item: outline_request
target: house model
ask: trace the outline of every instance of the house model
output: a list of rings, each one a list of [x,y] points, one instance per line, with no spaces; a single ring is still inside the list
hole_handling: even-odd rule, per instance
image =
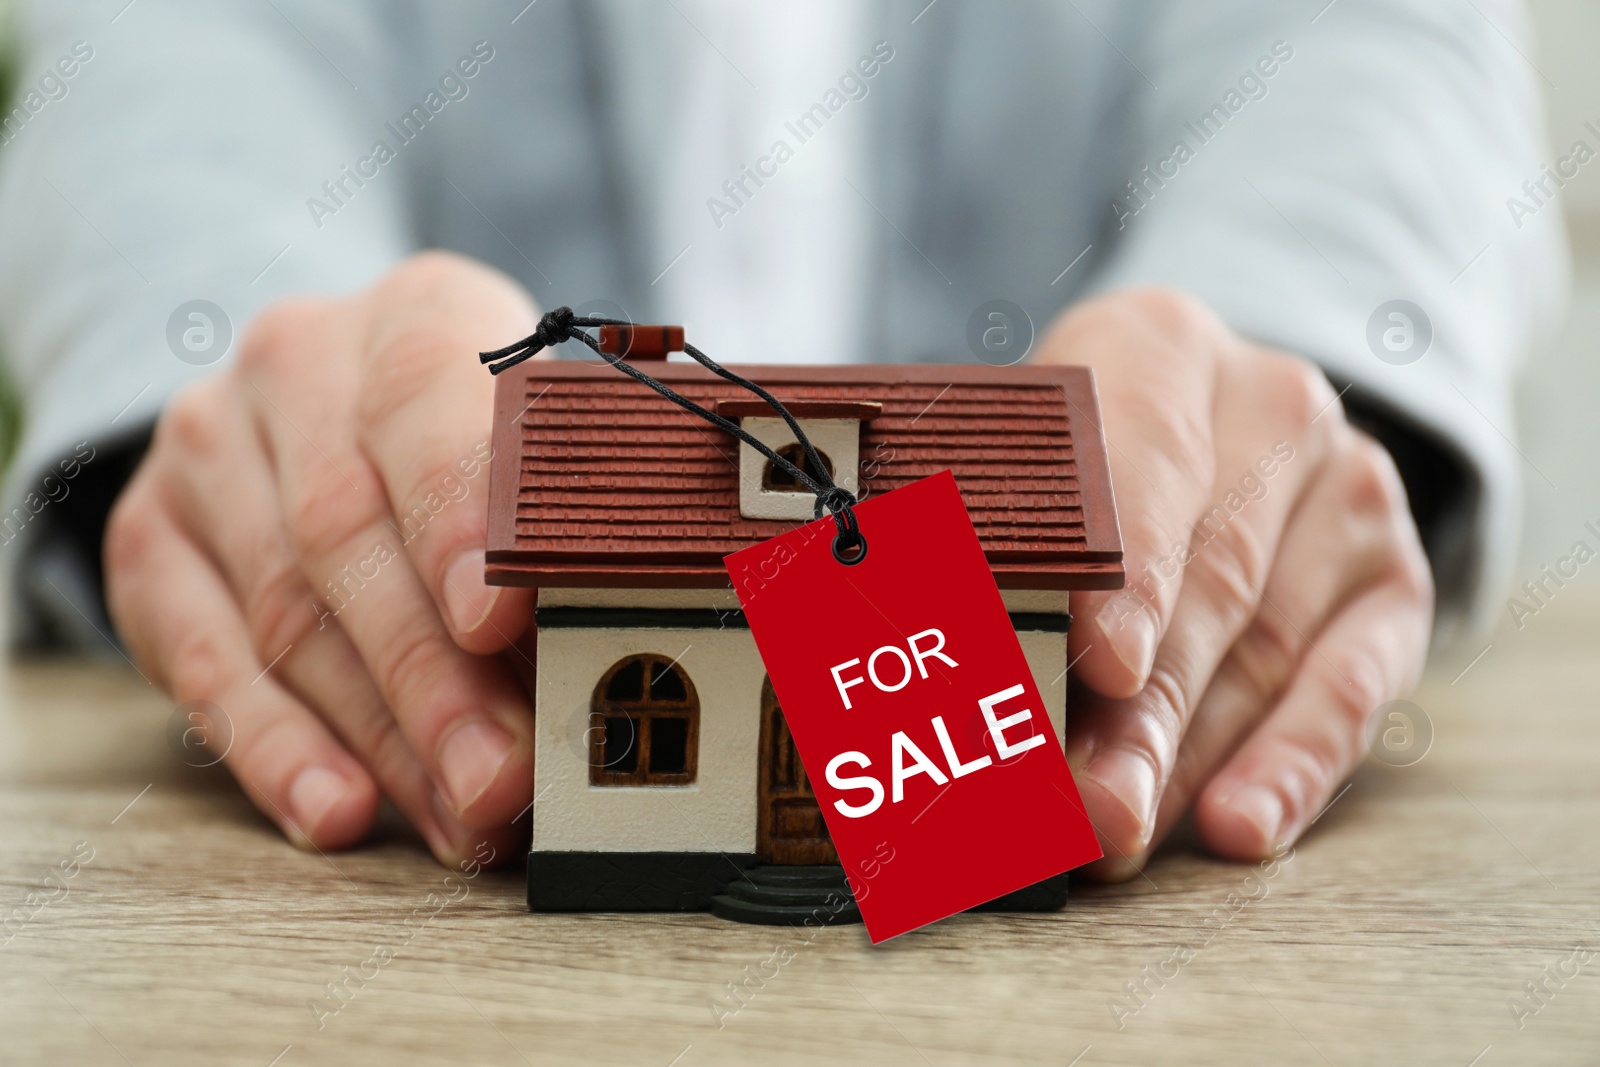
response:
[[[488,583],[537,588],[536,626],[520,647],[531,661],[537,736],[527,899],[532,910],[711,910],[747,922],[794,922],[830,898],[839,917],[855,912],[827,830],[724,567],[723,556],[812,521],[814,496],[753,449],[599,361],[529,360],[497,377],[487,556]],[[1059,738],[1065,718],[1069,590],[1122,587],[1122,551],[1092,371],[1068,366],[855,365],[737,367],[786,403],[841,485],[865,499],[949,468],[957,481]],[[732,420],[799,467],[806,461],[786,423],[759,399],[694,363],[668,362],[659,345],[626,358],[686,397]],[[1031,910],[1058,907],[1066,899],[1064,874],[985,907]]]

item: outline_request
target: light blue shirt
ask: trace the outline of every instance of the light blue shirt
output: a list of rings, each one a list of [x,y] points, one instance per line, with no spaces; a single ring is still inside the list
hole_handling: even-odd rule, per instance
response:
[[[204,363],[266,303],[292,293],[354,290],[421,246],[454,247],[519,277],[544,307],[607,300],[640,320],[690,321],[718,359],[969,360],[968,321],[981,304],[999,298],[1023,307],[1037,328],[1084,295],[1134,283],[1176,286],[1201,297],[1243,334],[1317,359],[1334,377],[1386,402],[1463,459],[1477,480],[1468,567],[1443,591],[1448,606],[1484,608],[1508,568],[1518,513],[1509,383],[1514,365],[1561,309],[1566,269],[1556,207],[1513,218],[1505,206],[1546,159],[1528,28],[1516,2],[1411,0],[1076,0],[1072,3],[872,2],[804,43],[811,64],[781,62],[794,20],[711,22],[706,4],[348,0],[78,0],[27,5],[18,92],[0,157],[0,343],[28,407],[23,445],[6,484],[7,517],[81,441],[107,443],[150,422],[173,392],[218,368]],[[2,551],[25,581],[43,523],[20,521]],[[829,287],[830,255],[852,282]],[[784,259],[787,239],[815,247]],[[880,55],[870,78],[856,61]]]

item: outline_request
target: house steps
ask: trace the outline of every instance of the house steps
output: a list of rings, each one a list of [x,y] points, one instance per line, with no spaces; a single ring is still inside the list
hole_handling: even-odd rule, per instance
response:
[[[842,867],[836,864],[814,866],[758,865],[746,869],[743,877],[728,884],[726,892],[712,898],[711,910],[716,916],[735,921],[764,925],[838,925],[861,922],[860,914],[850,890]]]

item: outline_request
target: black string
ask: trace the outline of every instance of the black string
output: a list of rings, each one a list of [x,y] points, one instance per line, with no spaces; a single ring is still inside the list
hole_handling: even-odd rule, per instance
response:
[[[582,328],[609,325],[632,326],[628,321],[594,316],[578,317],[567,307],[559,307],[544,315],[532,335],[502,349],[480,353],[480,359],[495,376],[549,348],[574,338],[582,342],[605,361],[667,399],[747,443],[816,495],[815,516],[820,518],[825,507],[833,516],[837,529],[832,552],[841,563],[854,564],[865,558],[867,547],[853,509],[858,500],[850,491],[836,484],[817,451],[788,409],[765,388],[723,367],[689,343],[683,345],[684,352],[713,373],[754,393],[780,414],[803,447],[816,479],[733,422],[685,397],[620,357],[601,350],[598,340]],[[859,548],[859,552],[849,559],[843,554]]]

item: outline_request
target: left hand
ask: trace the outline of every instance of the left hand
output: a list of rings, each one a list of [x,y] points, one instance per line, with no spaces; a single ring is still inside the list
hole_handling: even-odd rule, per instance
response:
[[[1431,576],[1397,471],[1383,447],[1347,423],[1335,393],[1313,363],[1245,341],[1196,301],[1176,293],[1142,289],[1101,296],[1065,313],[1040,343],[1036,361],[1085,364],[1095,369],[1123,537],[1128,584],[1122,591],[1074,593],[1068,654],[1079,686],[1069,696],[1066,753],[1107,855],[1090,872],[1111,879],[1132,877],[1191,806],[1204,844],[1221,855],[1243,860],[1263,859],[1301,835],[1366,752],[1368,720],[1378,707],[1413,686],[1425,659],[1434,608]]]
[[[362,293],[282,301],[264,310],[245,333],[235,359],[168,402],[146,455],[112,512],[105,539],[108,602],[119,633],[146,673],[181,702],[203,701],[219,708],[232,730],[225,760],[250,797],[296,844],[321,850],[346,847],[366,838],[386,795],[448,866],[514,853],[533,794],[533,706],[513,667],[524,655],[510,649],[531,621],[532,591],[484,584],[488,465],[495,385],[473,353],[530,332],[537,320],[532,298],[514,280],[462,256],[424,251],[400,263]]]

